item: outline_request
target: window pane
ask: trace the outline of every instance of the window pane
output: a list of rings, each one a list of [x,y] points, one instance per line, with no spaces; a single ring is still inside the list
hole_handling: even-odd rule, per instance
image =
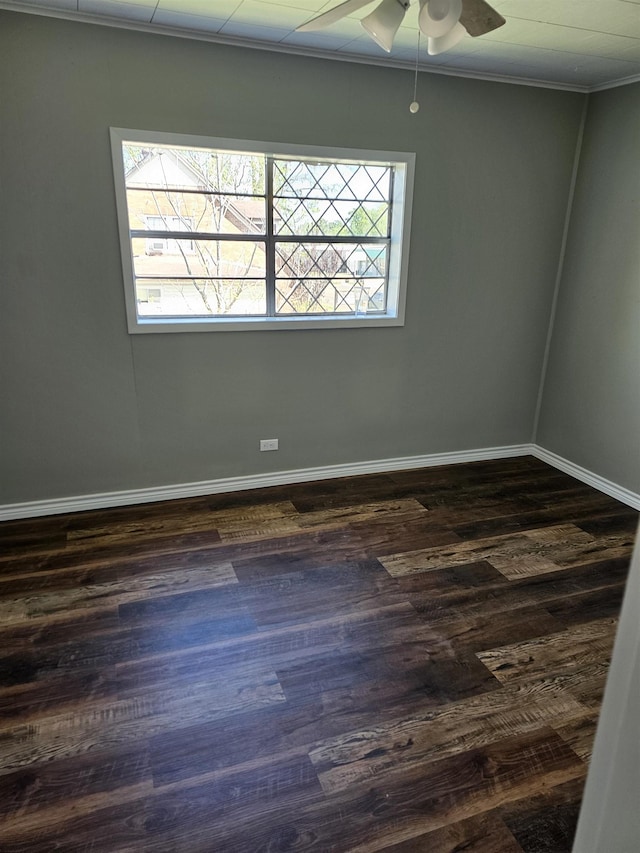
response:
[[[278,279],[276,287],[276,313],[281,314],[345,314],[360,315],[378,313],[385,311],[385,279],[340,279],[307,278],[305,279]]]
[[[239,233],[264,234],[266,226],[266,200],[261,197],[193,193],[154,189],[128,189],[127,195],[130,229],[135,230],[155,230],[188,231],[204,233]]]
[[[389,200],[391,167],[382,165],[318,162],[290,159],[275,159],[274,164],[274,194],[278,196],[352,201],[385,202]]]
[[[171,189],[196,189],[233,194],[238,193],[265,194],[265,155],[228,152],[194,148],[147,145],[123,142],[123,153],[127,188],[136,187]]]
[[[361,236],[388,237],[389,219],[389,204],[382,202],[361,202],[321,199],[300,199],[283,197],[274,199],[274,230],[276,234],[302,236],[310,235],[319,236]]]
[[[349,314],[380,313],[386,309],[386,270],[388,249],[386,244],[333,243],[325,242],[303,243],[279,241],[276,245],[276,312],[280,314]]]
[[[188,280],[152,279],[136,279],[136,294],[138,317],[176,317],[221,316],[237,315],[242,316],[260,316],[266,314],[266,284],[264,280],[223,279],[214,280],[201,278]]]
[[[276,245],[276,274],[277,278],[340,277],[350,278],[359,277],[386,277],[387,245],[368,243],[339,243],[319,242],[305,243],[278,241]]]
[[[147,238],[138,237],[131,239],[135,276],[156,276],[166,278],[173,278],[182,276],[232,278],[248,277],[265,278],[265,247],[263,242],[226,240],[197,240],[164,238],[160,235]]]

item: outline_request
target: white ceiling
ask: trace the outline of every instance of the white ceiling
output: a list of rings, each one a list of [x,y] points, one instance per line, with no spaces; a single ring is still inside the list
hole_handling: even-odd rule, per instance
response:
[[[640,80],[640,0],[493,0],[492,6],[508,20],[505,26],[476,39],[466,36],[457,47],[437,57],[428,57],[423,40],[418,66],[423,70],[500,79],[587,91]],[[10,0],[0,0],[0,8],[12,9],[184,35],[284,51],[355,61],[414,68],[416,59],[418,2],[414,0],[396,37],[392,54],[386,54],[367,35],[358,21],[375,7],[375,3],[320,32],[296,33],[295,28],[318,13],[336,6],[339,0]]]

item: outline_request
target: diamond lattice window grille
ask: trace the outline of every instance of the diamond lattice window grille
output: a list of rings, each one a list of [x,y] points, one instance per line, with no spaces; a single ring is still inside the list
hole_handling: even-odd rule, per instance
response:
[[[280,235],[305,236],[327,236],[390,237],[390,168],[370,165],[333,163],[310,163],[303,161],[282,161],[274,160],[274,230]]]
[[[390,167],[359,164],[327,163],[311,163],[303,161],[283,161],[275,159],[274,164],[274,195],[278,197],[310,198],[339,200],[385,202],[389,199],[390,178],[391,172]]]
[[[356,279],[350,282],[341,282],[321,280],[282,279],[278,281],[276,291],[276,312],[286,314],[302,314],[311,312],[315,313],[334,314],[379,313],[384,310],[384,282],[376,279],[371,287],[371,280]]]
[[[276,311],[290,313],[320,312],[329,313],[355,313],[364,306],[365,311],[383,311],[386,304],[386,287],[387,247],[383,244],[343,243],[318,243],[276,242]]]
[[[353,203],[323,199],[308,199],[274,198],[274,230],[278,235],[317,236],[389,237],[389,227],[390,221],[388,205],[368,202]]]
[[[276,277],[318,277],[323,278],[344,277],[348,278],[373,276],[382,277],[386,275],[387,259],[386,246],[378,244],[346,243],[309,243],[277,242],[275,247],[276,255]]]

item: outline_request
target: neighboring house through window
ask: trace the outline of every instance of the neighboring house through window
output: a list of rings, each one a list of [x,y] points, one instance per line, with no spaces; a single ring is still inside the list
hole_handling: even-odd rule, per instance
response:
[[[191,218],[176,216],[152,216],[146,215],[145,220],[147,229],[151,231],[193,231]],[[165,254],[179,254],[180,248],[175,240],[168,240],[162,236],[157,236],[147,239],[146,253],[150,255]],[[184,248],[191,253],[194,251],[192,240],[187,242]]]
[[[113,156],[128,322],[130,332],[397,325],[403,324],[414,155],[344,149],[325,149],[112,129]]]

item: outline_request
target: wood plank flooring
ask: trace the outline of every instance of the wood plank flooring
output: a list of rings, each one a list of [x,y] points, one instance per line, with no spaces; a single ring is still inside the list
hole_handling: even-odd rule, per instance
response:
[[[530,457],[344,479],[0,524],[0,852],[125,853],[370,853],[568,853],[571,847],[638,517],[636,512]]]

